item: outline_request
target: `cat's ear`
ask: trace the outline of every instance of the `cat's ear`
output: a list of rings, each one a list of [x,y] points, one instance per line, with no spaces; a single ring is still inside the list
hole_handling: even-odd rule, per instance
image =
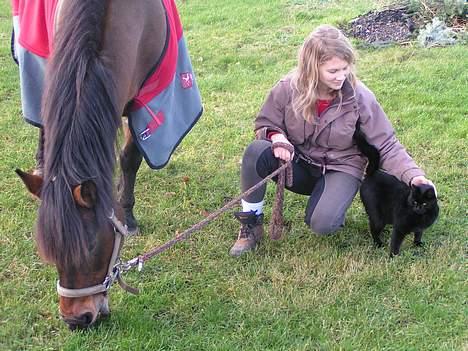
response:
[[[419,186],[417,185],[412,184],[410,185],[411,189],[411,193],[415,195],[416,196],[420,195],[421,194],[421,190]]]
[[[431,199],[437,198],[436,197],[435,189],[431,186],[426,190],[425,194],[426,198]]]
[[[428,199],[429,200],[435,199],[437,197],[435,189],[432,185],[426,184],[422,184],[420,185],[412,185],[411,187],[415,197]]]

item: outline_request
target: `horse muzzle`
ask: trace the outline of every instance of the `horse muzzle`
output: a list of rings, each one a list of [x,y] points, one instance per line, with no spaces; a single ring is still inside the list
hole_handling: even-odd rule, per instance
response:
[[[60,312],[60,318],[66,323],[70,330],[74,331],[75,329],[81,330],[86,329],[92,326],[99,320],[108,317],[110,314],[109,304],[108,300],[108,296],[102,296],[99,300],[95,309],[94,308],[88,309],[90,308],[85,309],[74,315],[66,315]]]
[[[95,317],[92,312],[85,312],[79,316],[73,317],[69,317],[61,316],[62,320],[66,323],[71,331],[73,331],[77,329],[86,329],[92,325],[96,320],[97,314]]]

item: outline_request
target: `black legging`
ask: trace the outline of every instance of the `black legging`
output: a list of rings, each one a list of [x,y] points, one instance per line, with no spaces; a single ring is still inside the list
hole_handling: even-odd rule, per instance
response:
[[[323,176],[319,167],[311,165],[296,157],[292,163],[293,169],[293,185],[286,188],[295,193],[309,196],[305,217],[305,221],[315,233],[324,235],[332,233],[343,225],[346,211],[349,207],[360,185],[360,181],[352,176],[343,172],[329,171]],[[254,140],[247,148],[243,156],[241,174],[241,190],[245,191],[256,184],[279,167],[278,159],[274,155],[271,149],[271,143],[264,140]],[[243,199],[251,203],[257,203],[263,200],[266,190],[266,184]]]

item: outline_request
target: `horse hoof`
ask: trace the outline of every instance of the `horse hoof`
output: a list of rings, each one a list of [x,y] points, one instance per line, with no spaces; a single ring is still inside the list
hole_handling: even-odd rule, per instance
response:
[[[136,227],[131,227],[127,228],[128,235],[133,236],[138,235],[139,233],[139,228],[138,226]]]

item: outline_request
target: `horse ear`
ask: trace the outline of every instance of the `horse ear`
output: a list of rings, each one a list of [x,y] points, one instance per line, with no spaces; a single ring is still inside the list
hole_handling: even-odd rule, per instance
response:
[[[17,174],[22,180],[29,192],[36,197],[40,199],[40,195],[42,188],[43,183],[43,179],[41,176],[24,172],[19,169],[14,170]]]
[[[97,197],[97,189],[95,184],[92,180],[88,180],[74,188],[73,193],[74,198],[78,205],[82,207],[91,208],[95,205]]]

